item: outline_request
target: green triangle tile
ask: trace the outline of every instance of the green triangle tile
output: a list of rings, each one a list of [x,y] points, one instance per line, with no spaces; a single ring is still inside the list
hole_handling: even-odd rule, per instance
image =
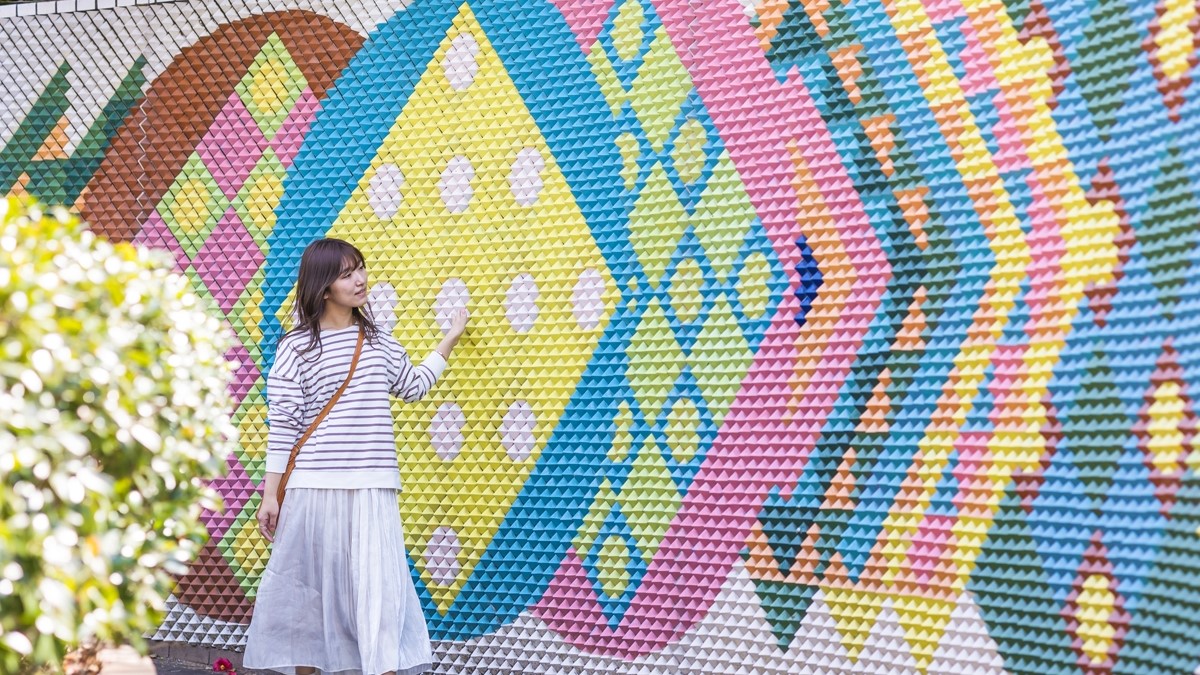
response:
[[[188,279],[195,293],[201,298],[206,312],[215,317],[224,318],[224,315],[217,302],[203,280],[190,263],[184,270],[184,274]]]
[[[580,558],[587,557],[612,509],[617,504],[617,496],[612,489],[609,480],[604,478],[579,528],[573,543],[574,548]]]
[[[656,163],[644,187],[636,200],[630,219],[630,240],[652,287],[657,288],[670,261],[670,257],[687,226],[687,215],[660,163]]]
[[[672,276],[669,288],[670,303],[679,321],[685,324],[690,324],[699,318],[703,302],[702,290],[704,283],[704,272],[699,261],[691,257],[686,257],[678,264]]]
[[[770,290],[769,283],[772,277],[772,270],[770,262],[765,255],[760,252],[756,252],[749,255],[739,271],[737,289],[738,298],[744,314],[750,319],[760,319],[765,316],[770,300]]]
[[[1078,51],[1078,57],[1072,60],[1072,71],[1076,76],[1082,93],[1102,138],[1108,138],[1117,122],[1116,112],[1122,105],[1128,89],[1129,79],[1143,54],[1137,26],[1131,18],[1125,0],[1097,0],[1091,4],[1090,19],[1083,32],[1083,38]]]
[[[600,87],[602,93],[614,116],[619,115],[622,107],[629,96],[619,79],[601,43],[597,41],[588,52],[587,59],[590,65],[592,73]]]
[[[645,16],[643,8],[639,0],[625,0],[619,8],[609,35],[611,39],[615,53],[622,60],[629,61],[637,57],[641,50],[645,37],[644,27],[645,23]]]
[[[597,576],[603,593],[610,598],[616,599],[622,597],[628,588],[631,581],[631,576],[628,570],[631,560],[630,548],[625,538],[619,535],[614,534],[607,537],[600,544],[596,560]]]
[[[1138,233],[1138,239],[1166,316],[1172,317],[1181,300],[1191,253],[1196,239],[1194,215],[1200,209],[1200,205],[1192,189],[1185,157],[1178,147],[1173,144],[1168,147],[1159,169],[1159,174],[1155,179],[1146,214]]]
[[[705,251],[718,278],[723,279],[732,271],[741,247],[756,217],[756,213],[746,193],[741,179],[727,154],[723,153],[712,176],[709,180],[691,219],[696,235]]]
[[[687,360],[707,403],[715,425],[719,427],[732,404],[741,383],[753,360],[750,346],[738,326],[737,320],[727,299],[722,295],[714,304],[707,317]]]
[[[197,153],[192,153],[157,206],[156,209],[190,260],[194,258],[229,206],[229,202]]]
[[[660,27],[657,32],[634,81],[630,96],[633,109],[651,145],[656,152],[662,152],[666,141],[676,122],[685,100],[692,89],[692,80],[681,62],[664,28]]]
[[[631,132],[623,132],[615,139],[622,158],[622,168],[620,174],[627,190],[632,190],[636,187],[638,175],[638,159],[640,152],[639,144],[637,139]]]
[[[682,351],[674,337],[667,318],[657,299],[653,299],[645,311],[628,348],[629,366],[627,375],[641,409],[652,422],[660,414],[672,386],[682,371],[684,358]]]
[[[271,139],[282,125],[286,118],[308,84],[306,79],[277,34],[271,33],[245,75],[235,88],[240,98],[267,138]]]
[[[613,434],[607,455],[608,459],[615,463],[624,462],[628,457],[632,448],[633,439],[632,430],[635,421],[632,409],[627,401],[621,401],[618,405],[618,410],[613,421]]]
[[[646,563],[651,561],[677,512],[682,502],[682,497],[657,444],[649,437],[639,451],[632,468],[617,497],[621,511],[630,527],[637,543],[637,547]]]
[[[287,170],[279,160],[274,150],[268,148],[251,171],[241,189],[234,199],[233,205],[238,215],[258,246],[262,249],[275,224],[275,210],[283,194],[283,183]]]
[[[689,185],[695,183],[701,176],[706,157],[705,151],[708,141],[706,132],[702,124],[693,117],[683,123],[671,153],[672,161],[681,181]]]

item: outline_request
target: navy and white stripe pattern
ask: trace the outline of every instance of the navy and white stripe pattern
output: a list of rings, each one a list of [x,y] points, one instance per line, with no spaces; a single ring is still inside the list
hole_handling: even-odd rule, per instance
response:
[[[410,403],[426,396],[448,364],[435,350],[421,365],[414,365],[401,345],[392,336],[382,334],[373,341],[365,341],[354,377],[335,405],[301,449],[288,487],[363,488],[400,487],[390,396],[397,396]],[[268,422],[267,472],[283,473],[294,444],[345,380],[357,340],[357,326],[321,332],[321,346],[302,353],[310,341],[307,334],[288,335],[281,343],[267,380]]]

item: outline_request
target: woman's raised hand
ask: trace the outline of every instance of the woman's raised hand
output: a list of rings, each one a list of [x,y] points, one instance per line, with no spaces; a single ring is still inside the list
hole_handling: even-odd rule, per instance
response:
[[[469,311],[465,308],[461,308],[454,311],[451,317],[451,326],[447,336],[458,337],[465,332],[469,318]]]

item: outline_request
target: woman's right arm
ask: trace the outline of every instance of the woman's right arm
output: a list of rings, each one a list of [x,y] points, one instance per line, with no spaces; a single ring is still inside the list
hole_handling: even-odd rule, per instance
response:
[[[261,504],[258,513],[259,528],[264,537],[272,542],[279,511],[278,488],[289,459],[292,448],[305,428],[303,419],[305,404],[302,387],[299,379],[295,352],[286,343],[280,347],[275,363],[269,374],[267,384],[268,414],[268,430],[266,468]]]

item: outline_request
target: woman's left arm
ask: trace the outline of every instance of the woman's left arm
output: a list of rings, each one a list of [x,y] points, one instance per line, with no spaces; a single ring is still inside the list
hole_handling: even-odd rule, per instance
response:
[[[397,376],[390,388],[392,395],[399,397],[406,402],[415,402],[428,394],[448,364],[445,356],[435,350],[419,365],[414,365],[403,348],[396,346],[397,352],[394,357],[398,362],[398,369]]]
[[[408,357],[405,349],[393,340],[391,344],[396,350],[399,363],[398,375],[391,387],[391,393],[407,402],[413,402],[421,399],[429,392],[447,366],[449,357],[454,347],[465,331],[469,316],[467,310],[459,309],[453,314],[450,329],[436,349],[428,355],[420,366],[414,366]]]

